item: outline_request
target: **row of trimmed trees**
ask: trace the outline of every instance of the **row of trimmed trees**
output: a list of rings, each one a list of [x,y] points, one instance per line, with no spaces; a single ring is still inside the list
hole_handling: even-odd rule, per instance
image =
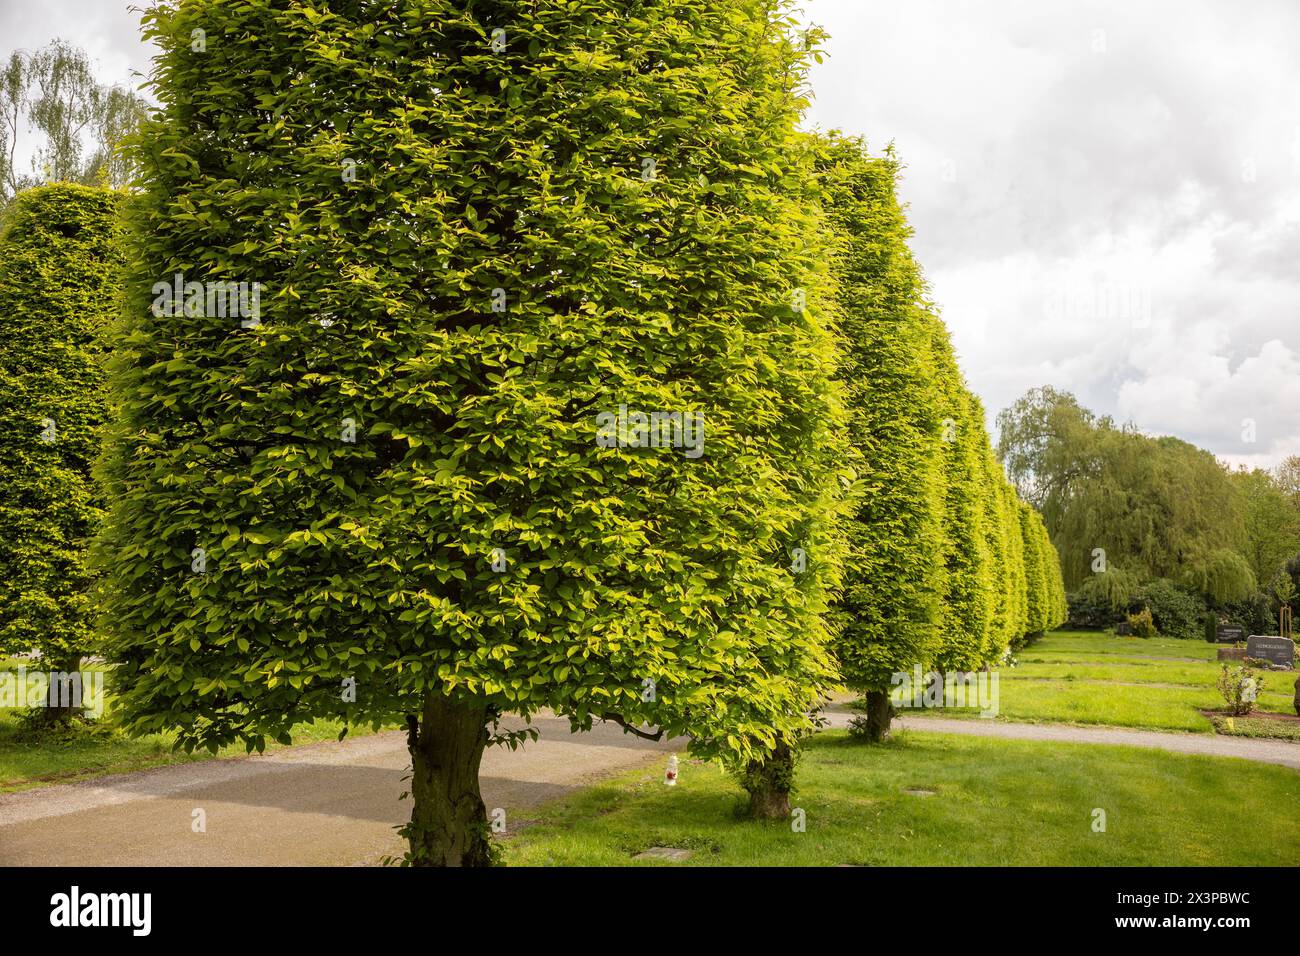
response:
[[[881,739],[889,728],[891,678],[920,664],[924,670],[969,672],[996,664],[1028,637],[1060,625],[1067,612],[1057,557],[1038,513],[1020,500],[992,452],[981,403],[964,384],[946,330],[926,301],[921,271],[908,250],[909,229],[896,195],[898,164],[891,154],[870,158],[859,140],[832,138],[822,143],[820,172],[828,218],[839,243],[832,266],[837,284],[837,316],[844,356],[841,364],[857,484],[846,526],[850,552],[836,610],[834,649],[845,683],[865,694],[862,728],[868,738]]]
[[[997,661],[1015,641],[1059,623],[1063,602],[1057,559],[1036,515],[1013,494],[991,452],[979,403],[963,384],[944,326],[927,306],[893,188],[898,167],[850,141],[799,133],[806,66],[815,49],[777,4],[716,0],[584,5],[393,3],[352,15],[260,0],[188,0],[146,13],[146,34],[160,49],[153,87],[159,108],[132,145],[143,178],[129,205],[121,316],[89,352],[113,355],[103,463],[77,499],[108,504],[94,553],[97,607],[122,721],[132,732],[173,732],[186,748],[287,741],[294,725],[319,718],[406,728],[412,766],[409,860],[416,865],[483,865],[493,854],[476,774],[486,745],[515,739],[498,721],[548,708],[582,728],[605,719],[643,736],[689,735],[691,751],[733,768],[760,816],[787,812],[795,753],[828,690],[845,681],[878,705],[894,670],[971,670]],[[36,456],[44,419],[68,436],[58,395],[33,392],[16,406],[15,442]],[[618,442],[597,440],[597,418],[615,412],[676,414],[676,431],[620,430]],[[29,357],[6,376],[54,374],[55,366]],[[26,500],[37,526],[53,494]],[[17,216],[62,189],[24,195]],[[5,545],[5,562],[31,561],[26,546]],[[698,442],[683,448],[683,422],[694,423]]]

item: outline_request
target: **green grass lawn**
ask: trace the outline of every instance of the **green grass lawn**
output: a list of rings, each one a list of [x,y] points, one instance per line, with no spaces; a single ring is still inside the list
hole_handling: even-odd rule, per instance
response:
[[[1059,722],[1212,733],[1215,727],[1198,711],[1222,709],[1225,705],[1215,686],[1221,666],[1215,659],[1216,647],[1204,641],[1118,637],[1102,633],[1054,632],[1015,655],[1019,666],[1000,668],[999,718],[1012,721]],[[1264,689],[1259,698],[1260,711],[1294,715],[1293,696],[1297,672],[1263,672]],[[975,712],[935,710],[906,712],[908,716],[976,716]]]
[[[911,731],[884,745],[855,744],[844,731],[827,731],[811,742],[800,764],[795,805],[806,812],[806,832],[795,833],[788,822],[757,824],[738,818],[742,791],[714,765],[683,760],[678,787],[663,786],[661,766],[635,771],[538,809],[525,827],[505,841],[505,861],[512,865],[829,866],[842,864],[917,866],[1012,865],[1298,865],[1300,854],[1300,773],[1290,769],[1229,759],[1179,755],[1134,748],[988,739]],[[655,845],[693,849],[689,861],[632,861],[631,856]],[[1106,833],[1092,832],[1094,807],[1106,812]],[[932,797],[907,794],[908,788],[933,790]]]

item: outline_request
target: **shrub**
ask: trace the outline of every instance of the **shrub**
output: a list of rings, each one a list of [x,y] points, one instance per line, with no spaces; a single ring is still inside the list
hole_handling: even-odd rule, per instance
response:
[[[1165,579],[1157,579],[1146,584],[1139,593],[1138,600],[1142,606],[1149,610],[1155,627],[1164,636],[1182,639],[1198,640],[1203,638],[1203,624],[1208,612],[1205,602],[1199,595],[1188,591]]]
[[[1257,592],[1242,600],[1225,604],[1217,612],[1230,624],[1241,627],[1249,634],[1272,634],[1278,623],[1276,614],[1269,596],[1263,592]]]
[[[1068,626],[1072,629],[1106,629],[1124,618],[1124,613],[1114,610],[1109,599],[1086,588],[1069,595]]]
[[[1157,630],[1154,624],[1150,610],[1144,607],[1140,611],[1127,615],[1127,621],[1133,636],[1144,638],[1149,638],[1157,636]]]
[[[1224,662],[1216,685],[1225,700],[1231,713],[1236,716],[1243,716],[1249,714],[1254,710],[1259,693],[1263,690],[1264,680],[1253,667],[1247,664],[1231,668]]]

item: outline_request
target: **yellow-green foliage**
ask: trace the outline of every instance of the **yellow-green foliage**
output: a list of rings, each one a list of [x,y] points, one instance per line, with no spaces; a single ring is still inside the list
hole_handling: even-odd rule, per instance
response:
[[[1019,646],[1028,632],[1028,587],[1024,537],[1020,526],[1020,500],[1012,484],[1004,478],[1000,488],[1002,519],[1006,529],[1008,548],[1008,559],[1006,575],[1009,587],[1011,608],[1008,616],[1012,647]]]
[[[103,516],[103,495],[90,476],[99,453],[107,410],[103,332],[118,301],[121,255],[116,216],[121,194],[110,190],[62,183],[20,192],[0,244],[0,655],[36,650],[61,667],[93,648],[92,575],[86,564],[88,544]]]
[[[1020,518],[1025,551],[1027,610],[1026,633],[1032,635],[1043,633],[1051,627],[1053,619],[1056,615],[1050,580],[1060,572],[1055,560],[1055,550],[1049,540],[1040,514],[1023,501],[1020,506]]]
[[[796,128],[809,49],[793,24],[750,0],[681,0],[638,7],[608,2],[467,4],[450,0],[289,4],[277,0],[188,0],[152,8],[145,33],[161,48],[154,90],[161,108],[134,148],[147,183],[133,214],[134,247],[115,387],[124,415],[111,460],[112,513],[104,556],[114,586],[106,615],[131,728],[178,731],[186,745],[259,744],[316,715],[372,723],[416,712],[426,694],[447,694],[490,711],[560,710],[581,725],[607,713],[692,735],[696,749],[741,759],[811,726],[806,713],[833,675],[821,618],[838,559],[829,530],[833,489],[843,460],[832,341],[824,324],[825,252]],[[260,320],[152,311],[153,285],[184,269],[186,280],[262,282]],[[632,412],[703,414],[702,447],[680,448],[599,442],[620,405]]]
[[[917,303],[923,291],[920,273],[906,245],[909,230],[894,192],[898,166],[891,158],[869,158],[857,140],[832,139],[823,144],[821,163],[824,204],[839,241],[832,266],[838,286],[838,320],[841,342],[840,378],[849,412],[850,462],[856,477],[846,529],[849,549],[835,620],[837,636],[833,645],[846,683],[861,690],[888,690],[890,675],[930,661],[936,648],[942,565],[943,502],[940,469],[939,393],[932,369],[929,319]]]
[[[989,492],[981,454],[986,439],[983,418],[978,415],[955,360],[946,330],[936,316],[932,318],[932,354],[942,391],[940,402],[941,470],[944,489],[943,558],[945,572],[942,585],[938,651],[935,662],[939,670],[970,670],[983,665],[995,608],[993,568],[986,531],[985,497]]]
[[[986,431],[982,431],[980,453],[981,477],[983,484],[982,501],[984,509],[984,525],[990,563],[989,574],[992,584],[992,617],[980,658],[983,663],[993,663],[1001,659],[1020,634],[1017,602],[1023,585],[1016,576],[1016,561],[1023,561],[1023,551],[1013,550],[1013,541],[1020,539],[1018,523],[1013,523],[1007,512],[1004,490],[1008,485],[1004,473],[996,460]],[[982,421],[984,414],[982,403],[972,395],[972,413]]]

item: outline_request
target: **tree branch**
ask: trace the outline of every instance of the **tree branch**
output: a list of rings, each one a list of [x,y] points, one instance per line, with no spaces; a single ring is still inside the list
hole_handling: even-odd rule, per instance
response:
[[[663,730],[659,729],[652,734],[641,730],[628,724],[621,716],[610,714],[601,714],[599,719],[614,723],[622,727],[625,731],[633,734],[643,739],[654,741],[660,741],[663,737]]]

